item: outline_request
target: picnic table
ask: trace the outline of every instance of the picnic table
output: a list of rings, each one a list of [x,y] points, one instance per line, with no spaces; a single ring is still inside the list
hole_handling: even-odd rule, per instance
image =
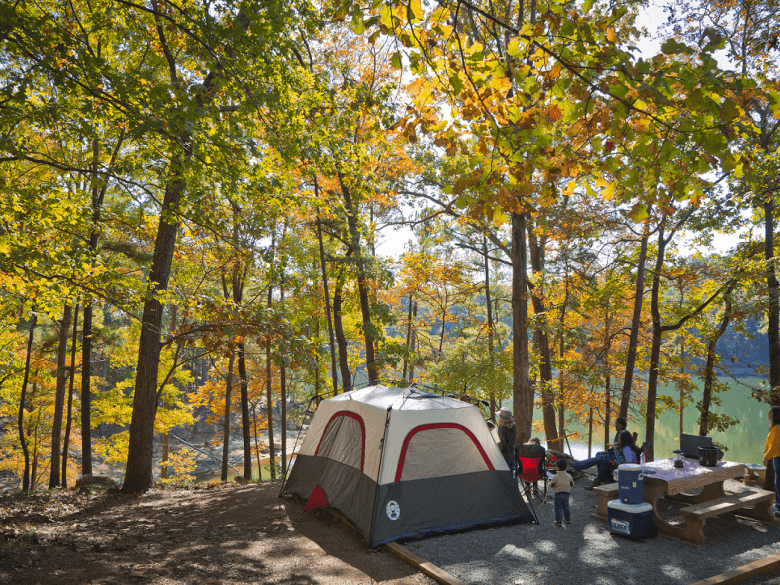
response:
[[[701,466],[697,460],[684,459],[684,468],[674,468],[674,459],[664,459],[643,465],[644,469],[656,472],[644,474],[643,500],[652,505],[654,522],[659,530],[676,537],[703,544],[706,540],[703,530],[707,518],[729,512],[735,512],[769,522],[775,522],[771,508],[774,502],[774,493],[756,488],[748,488],[738,493],[726,495],[723,488],[725,480],[742,476],[744,472],[744,464],[722,461],[715,467]],[[671,524],[659,514],[658,501],[661,496],[689,504],[678,511],[686,521],[682,524]],[[617,483],[593,489],[599,499],[598,511],[591,517],[606,521],[608,501],[617,495]],[[688,492],[701,487],[701,492],[693,494]]]

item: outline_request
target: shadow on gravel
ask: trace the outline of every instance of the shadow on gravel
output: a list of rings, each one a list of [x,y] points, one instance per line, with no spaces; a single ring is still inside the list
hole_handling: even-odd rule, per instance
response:
[[[275,482],[237,487],[209,486],[182,491],[155,490],[136,498],[118,495],[98,496],[79,512],[62,514],[48,523],[33,527],[25,517],[20,529],[28,530],[23,537],[11,539],[0,549],[0,583],[61,584],[171,583],[204,584],[241,583],[356,583],[368,577],[381,582],[416,574],[412,569],[388,553],[378,554],[368,550],[361,538],[331,518],[303,512],[303,507],[278,497],[279,483]],[[17,521],[10,513],[1,517],[3,530]],[[6,501],[0,501],[0,509],[5,510]]]

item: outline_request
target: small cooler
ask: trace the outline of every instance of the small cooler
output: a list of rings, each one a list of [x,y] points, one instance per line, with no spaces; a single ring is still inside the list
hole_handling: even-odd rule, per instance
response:
[[[621,464],[618,468],[619,500],[625,504],[639,504],[643,503],[643,470],[640,465],[632,464]]]
[[[608,521],[611,533],[633,539],[641,539],[655,537],[658,532],[653,521],[653,509],[650,503],[630,504],[625,504],[618,500],[613,500],[608,503]]]

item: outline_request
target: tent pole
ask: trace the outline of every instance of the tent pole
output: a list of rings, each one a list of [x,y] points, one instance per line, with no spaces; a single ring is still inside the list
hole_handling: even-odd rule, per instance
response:
[[[379,481],[380,481],[382,469],[384,462],[384,455],[386,447],[386,439],[388,431],[390,415],[392,410],[392,405],[387,407],[386,421],[381,446],[381,450],[376,481],[376,485],[372,518],[368,536],[369,545],[370,547],[373,534],[374,522],[379,512],[377,508],[378,502]]]
[[[283,478],[282,485],[279,493],[279,497],[283,496],[282,495],[291,471],[292,466],[288,464],[286,470],[285,476]],[[302,420],[300,429],[292,449],[292,454],[295,454],[295,449],[299,443],[300,436],[303,430],[303,426],[304,420]],[[307,409],[305,414],[313,415],[311,408],[312,402],[319,396],[315,396],[310,399],[308,404]],[[262,470],[258,469],[259,478]],[[311,420],[309,418],[309,423]]]

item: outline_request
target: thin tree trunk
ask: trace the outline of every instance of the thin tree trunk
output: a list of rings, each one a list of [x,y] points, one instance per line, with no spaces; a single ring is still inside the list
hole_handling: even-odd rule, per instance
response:
[[[77,348],[77,333],[79,306],[77,303],[74,307],[72,340],[71,345],[70,374],[67,407],[66,422],[62,452],[61,481],[61,488],[67,489],[67,463],[71,428],[72,414],[72,406],[74,385],[75,373],[75,359]]]
[[[55,399],[54,418],[52,424],[49,489],[60,486],[60,458],[62,422],[68,371],[66,363],[67,357],[67,348],[69,329],[72,316],[72,309],[71,305],[65,305],[63,312],[63,316],[60,323],[59,332],[57,360],[57,370]]]
[[[280,426],[281,458],[281,472],[283,479],[286,475],[287,468],[286,449],[286,432],[287,420],[286,403],[287,399],[286,394],[286,377],[285,356],[280,352],[280,400],[281,404],[280,411]],[[284,271],[283,271],[280,287],[280,303],[284,307],[285,293],[284,287],[285,283]],[[282,262],[283,270],[285,262]]]
[[[225,404],[223,422],[223,449],[221,471],[221,481],[227,481],[230,440],[230,423],[231,403],[233,379],[233,375],[235,356],[235,352],[231,350],[228,366],[228,370],[226,379],[225,400]]]
[[[260,454],[257,425],[257,405],[253,402],[252,409],[252,413],[253,423],[255,442],[255,449],[256,459],[258,471],[258,481],[262,481],[262,474]]]
[[[40,427],[40,419],[42,410],[39,407],[36,421],[33,427],[33,447],[31,471],[31,481],[29,491],[33,491],[37,488],[38,464],[38,450],[40,439],[39,433]],[[39,371],[37,369],[34,376],[34,380],[29,398],[31,405],[37,392],[37,382]]]
[[[512,298],[513,320],[513,408],[517,424],[516,445],[527,442],[531,438],[533,416],[534,396],[529,377],[529,364],[527,322],[528,313],[527,296],[528,287],[526,233],[526,218],[525,213],[512,212]]]
[[[241,397],[242,427],[244,454],[244,460],[243,477],[248,480],[252,479],[251,440],[249,414],[248,383],[245,356],[245,346],[243,342],[238,343],[238,368],[240,381]]]
[[[266,390],[267,410],[267,426],[269,450],[269,464],[271,479],[276,479],[275,460],[275,449],[273,431],[273,407],[272,384],[272,367],[270,343],[270,336],[266,349],[266,370],[267,386]]]
[[[344,333],[342,317],[342,303],[343,299],[342,294],[344,283],[344,266],[341,267],[334,291],[333,303],[334,331],[338,346],[338,354],[343,391],[351,390],[352,386],[351,371],[349,367],[348,356],[347,341]]]
[[[410,349],[410,353],[413,357],[416,350],[417,342],[417,335],[416,331],[412,328],[412,336]],[[415,361],[414,359],[410,362],[409,371],[409,376],[408,381],[410,382],[414,379]],[[416,320],[418,309],[418,302],[414,300],[414,305],[412,315],[412,323]]]
[[[718,341],[726,331],[730,323],[732,316],[732,299],[731,294],[733,286],[726,290],[724,297],[724,309],[720,325],[713,336],[710,340],[707,347],[707,359],[705,369],[705,375],[700,420],[699,435],[706,436],[710,429],[709,424],[709,418],[712,396],[712,390],[714,379],[714,368],[716,357],[715,347]]]
[[[640,254],[638,260],[633,312],[628,351],[626,359],[626,367],[619,411],[619,416],[624,418],[628,417],[628,410],[631,396],[632,384],[637,352],[639,330],[641,322],[641,317],[644,289],[645,267],[647,255],[648,237],[647,224],[640,242]]]
[[[362,327],[365,346],[366,366],[369,384],[373,386],[378,380],[378,374],[375,353],[375,339],[376,333],[372,322],[368,291],[368,286],[365,261],[363,257],[359,230],[357,223],[358,218],[357,203],[353,201],[351,190],[344,182],[343,177],[339,174],[340,185],[344,200],[352,249],[355,260],[358,290],[362,320]]]
[[[765,222],[765,245],[766,275],[768,291],[768,303],[767,312],[768,326],[769,364],[770,384],[771,388],[769,400],[770,404],[780,406],[780,284],[777,279],[774,257],[774,203],[770,198],[764,202]]]
[[[663,332],[660,313],[660,288],[661,272],[663,268],[666,247],[668,240],[664,238],[664,219],[658,229],[658,247],[655,268],[653,276],[651,296],[652,336],[650,367],[648,378],[647,406],[645,439],[650,447],[646,457],[650,461],[654,461],[654,442],[658,373]]]
[[[319,247],[319,252],[323,286],[325,309],[328,327],[331,364],[331,371],[334,395],[338,393],[338,379],[336,359],[336,354],[333,323],[332,323],[329,292],[328,288],[327,267],[326,265],[319,208],[317,208],[317,232]],[[316,176],[315,177],[315,190],[317,198],[319,198],[319,188]]]
[[[403,366],[402,377],[404,381],[409,381],[407,374],[409,362],[411,337],[412,333],[412,318],[413,296],[410,292],[408,299],[408,313],[407,318],[408,322],[406,340],[405,346],[406,350],[403,360]]]
[[[23,478],[22,491],[27,492],[30,488],[30,458],[26,439],[23,426],[26,397],[26,391],[29,379],[29,375],[33,341],[35,328],[37,323],[37,314],[34,314],[30,323],[30,328],[28,341],[25,367],[20,398],[20,403],[18,415],[18,429],[20,441],[25,461]]]
[[[84,303],[84,310],[82,332],[82,365],[81,388],[81,440],[82,454],[81,471],[82,475],[92,475],[91,422],[91,364],[92,342],[92,300]]]
[[[492,311],[492,302],[490,280],[489,253],[487,237],[483,235],[483,252],[484,262],[485,284],[486,317],[488,332],[488,351],[489,355],[491,372],[495,372],[495,364],[494,343],[495,329]],[[490,408],[490,412],[493,413],[497,411],[496,398],[494,390],[491,386],[489,396]]]
[[[165,431],[162,436],[162,452],[160,464],[160,476],[161,480],[168,479],[168,466],[170,442],[169,432]],[[178,314],[177,305],[172,305],[171,310],[171,324],[170,326],[171,332],[176,332],[178,324]],[[166,407],[165,402],[161,406]]]
[[[269,466],[271,479],[276,479],[275,458],[275,449],[273,433],[273,403],[272,380],[272,371],[271,348],[272,341],[270,331],[266,336],[266,390],[267,412],[267,427],[269,450]],[[271,245],[271,258],[270,263],[272,270],[272,274],[275,266],[276,238],[276,226],[274,226]],[[272,308],[273,296],[273,287],[272,283],[269,287],[267,298],[267,306],[269,310]]]
[[[546,439],[549,444],[553,444],[558,438],[558,432],[556,427],[555,404],[552,376],[551,354],[548,334],[544,329],[547,319],[547,309],[542,299],[543,291],[534,289],[530,293],[536,319],[538,324],[533,337],[539,358],[540,392],[542,403],[542,410]],[[546,241],[546,237],[537,238],[536,236],[533,222],[527,220],[527,228],[531,266],[534,275],[541,275],[544,269],[544,260]]]

